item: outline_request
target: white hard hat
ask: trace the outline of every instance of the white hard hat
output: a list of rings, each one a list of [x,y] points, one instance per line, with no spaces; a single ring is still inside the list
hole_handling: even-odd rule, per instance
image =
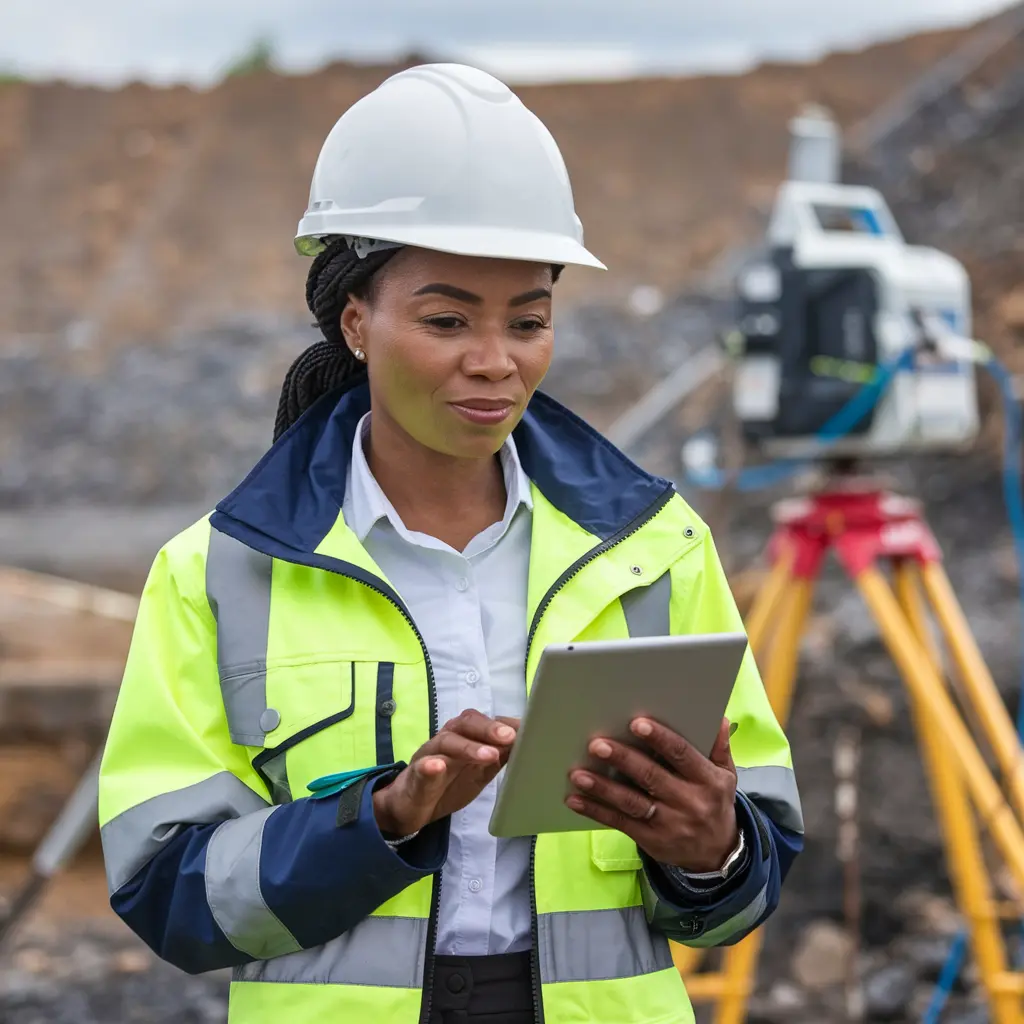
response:
[[[316,255],[330,236],[358,237],[468,255],[606,268],[583,245],[582,225],[576,214],[568,174],[561,153],[549,131],[506,85],[479,69],[456,64],[428,64],[398,72],[352,106],[339,119],[324,142],[313,175],[307,211],[299,223],[295,246],[302,255]]]

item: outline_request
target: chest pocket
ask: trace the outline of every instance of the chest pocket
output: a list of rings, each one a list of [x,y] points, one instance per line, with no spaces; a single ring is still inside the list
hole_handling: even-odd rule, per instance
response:
[[[264,722],[266,729],[263,747],[256,751],[251,761],[275,803],[284,803],[308,794],[307,784],[322,775],[365,768],[394,760],[390,722],[396,708],[392,693],[395,665],[385,662],[319,660],[308,664],[268,666]]]

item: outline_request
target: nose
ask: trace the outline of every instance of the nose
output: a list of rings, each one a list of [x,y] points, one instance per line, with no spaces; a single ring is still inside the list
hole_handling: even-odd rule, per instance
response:
[[[503,380],[515,372],[516,366],[511,356],[507,340],[502,331],[496,329],[483,331],[477,334],[470,340],[463,358],[463,372],[468,376],[482,378],[492,381]]]

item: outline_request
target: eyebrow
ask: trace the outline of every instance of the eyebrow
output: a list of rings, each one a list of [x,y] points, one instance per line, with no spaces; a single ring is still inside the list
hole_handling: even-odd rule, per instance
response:
[[[480,305],[484,302],[480,296],[452,285],[438,282],[425,285],[413,293],[417,296],[434,294],[439,295],[472,305]],[[509,307],[515,307],[543,299],[550,299],[552,295],[551,289],[540,287],[514,297],[508,303]]]

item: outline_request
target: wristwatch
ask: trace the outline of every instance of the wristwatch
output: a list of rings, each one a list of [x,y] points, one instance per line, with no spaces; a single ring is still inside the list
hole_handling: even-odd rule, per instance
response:
[[[420,830],[419,829],[407,835],[394,839],[384,839],[386,845],[393,849],[409,841],[414,838],[419,834]]]
[[[721,868],[715,871],[700,873],[688,872],[677,868],[679,875],[688,880],[706,883],[721,882],[727,880],[738,868],[742,864],[746,850],[746,843],[744,831],[741,826],[739,830],[739,838],[736,846],[726,859]]]

